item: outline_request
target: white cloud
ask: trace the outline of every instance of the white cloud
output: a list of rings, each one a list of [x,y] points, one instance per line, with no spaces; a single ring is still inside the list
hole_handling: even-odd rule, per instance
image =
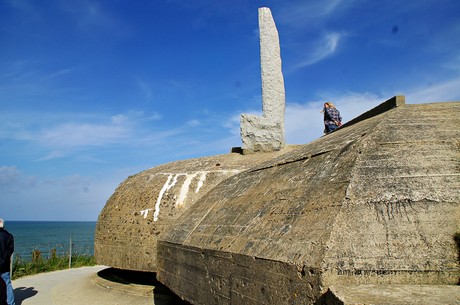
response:
[[[153,113],[153,114],[146,118],[149,120],[158,121],[156,120],[161,120],[163,116],[161,114],[157,113]]]
[[[206,128],[209,123],[209,119],[204,121],[193,119],[179,123],[169,129],[153,122],[163,119],[160,113],[145,113],[141,111],[130,111],[125,113],[113,115],[90,113],[42,113],[38,112],[0,113],[0,139],[11,142],[10,147],[27,145],[29,149],[23,149],[23,153],[32,160],[41,161],[47,161],[62,158],[71,157],[76,159],[101,163],[108,161],[102,158],[101,153],[106,149],[112,150],[116,146],[119,153],[123,152],[123,155],[141,153],[148,149],[160,156],[164,147],[172,147],[168,152],[180,149],[195,137],[194,130],[199,126]],[[114,155],[108,154],[107,159]]]
[[[151,142],[157,142],[171,136],[182,133],[191,125],[184,124],[185,128],[176,128],[172,130],[153,131],[156,125],[151,125],[152,121],[157,121],[162,118],[161,114],[155,112],[146,114],[142,111],[132,111],[122,114],[110,115],[91,113],[52,113],[30,112],[25,111],[18,113],[0,113],[0,139],[11,141],[11,145],[28,143],[33,145],[36,149],[27,151],[31,153],[41,153],[42,156],[34,158],[42,161],[64,157],[77,150],[91,148],[98,148],[110,145],[122,145],[126,147],[132,145],[141,145]]]
[[[316,63],[321,61],[328,57],[332,56],[336,51],[338,47],[340,40],[346,35],[342,33],[333,32],[324,34],[321,39],[321,40],[316,43],[311,50],[306,51],[305,53],[307,57],[302,60],[295,65],[294,64],[294,69],[302,68]]]
[[[357,92],[348,92],[341,95],[333,94],[324,94],[320,106],[322,109],[323,102],[330,101],[334,103],[340,111],[344,122],[348,121],[373,108],[383,102],[392,97],[390,94],[386,95],[378,95],[374,93],[365,92],[361,93]]]
[[[309,101],[304,104],[294,103],[287,103],[286,108],[285,128],[286,136],[286,142],[289,144],[298,144],[307,143],[322,136],[324,127],[323,120],[323,115],[321,112],[324,102],[331,101],[335,104],[341,113],[344,122],[348,121],[365,112],[383,102],[392,96],[383,98],[379,96],[369,93],[353,93],[351,92],[340,95],[329,93],[323,93],[319,101]]]
[[[128,127],[118,122],[115,124],[99,124],[77,123],[71,123],[59,125],[52,128],[46,129],[39,133],[37,140],[43,145],[48,147],[63,148],[72,148],[86,146],[100,146],[117,142],[129,135],[130,131]]]
[[[124,123],[126,123],[127,119],[126,115],[120,114],[118,114],[111,117],[111,122],[116,125],[120,125]]]
[[[412,91],[406,95],[406,103],[425,103],[429,102],[452,101],[456,101],[460,100],[460,76],[443,82],[432,85],[428,87],[421,87],[412,89]]]
[[[200,125],[202,123],[199,120],[193,119],[191,120],[188,121],[188,123],[187,121],[185,125],[189,127],[196,127]]]
[[[356,117],[391,98],[396,94],[389,94],[379,95],[372,93],[362,93],[351,92],[343,94],[324,93],[320,96],[321,101],[311,101],[304,104],[291,103],[287,103],[286,108],[286,143],[293,144],[307,143],[323,135],[323,116],[320,112],[324,102],[331,101],[335,104],[341,113],[344,123],[351,120]],[[405,95],[407,104],[436,102],[460,100],[460,94],[458,90],[460,86],[460,78],[456,78],[426,89],[420,90],[417,89]]]
[[[223,123],[223,127],[229,130],[229,132],[233,135],[239,135],[240,133],[240,120],[241,114],[239,113],[234,115],[233,115],[227,120]],[[259,114],[256,115],[260,115],[260,112]],[[248,112],[243,112],[246,113]]]
[[[51,160],[64,157],[66,154],[65,152],[61,151],[51,151],[51,152],[47,154],[47,155],[43,157],[38,159],[38,161],[44,161]]]
[[[285,131],[286,143],[291,144],[296,144],[307,143],[316,138],[322,135],[323,126],[322,125],[322,117],[319,111],[321,110],[320,103],[313,102],[305,105],[295,104],[287,104],[286,110]]]

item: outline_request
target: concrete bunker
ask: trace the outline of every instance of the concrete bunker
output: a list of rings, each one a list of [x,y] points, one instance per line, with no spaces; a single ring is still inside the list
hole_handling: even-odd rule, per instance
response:
[[[184,299],[195,304],[333,304],[340,293],[340,287],[364,284],[386,285],[421,284],[456,284],[460,276],[457,252],[452,236],[459,229],[460,201],[458,165],[460,161],[458,130],[445,128],[446,119],[459,125],[460,102],[417,105],[405,105],[403,96],[397,96],[343,125],[339,130],[300,147],[284,146],[284,85],[280,86],[278,73],[276,91],[283,95],[261,119],[254,133],[248,126],[253,117],[242,115],[241,127],[244,153],[257,153],[244,155],[236,153],[172,162],[145,171],[128,178],[116,189],[99,216],[95,237],[95,255],[98,263],[121,269],[154,272],[158,272],[158,279]],[[274,133],[266,137],[266,126],[273,127]],[[273,109],[282,110],[282,119],[275,115]],[[277,70],[281,72],[280,61]]]
[[[404,105],[402,97],[395,97],[345,127],[290,152],[228,178],[202,197],[199,202],[179,217],[173,227],[159,237],[157,247],[158,279],[181,297],[194,304],[321,304],[340,304],[323,301],[335,287],[350,287],[354,285],[454,285],[458,283],[460,272],[456,247],[453,236],[458,229],[460,216],[459,130],[445,127],[445,121],[459,122],[460,103],[443,103]]]

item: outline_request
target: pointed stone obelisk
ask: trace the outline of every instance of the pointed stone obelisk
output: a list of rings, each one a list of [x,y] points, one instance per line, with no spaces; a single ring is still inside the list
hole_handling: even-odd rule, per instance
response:
[[[270,10],[269,8],[263,7],[258,10],[259,18],[260,46],[263,114],[263,117],[247,114],[242,114],[240,128],[243,145],[242,149],[245,154],[261,151],[266,152],[280,150],[285,146],[284,130],[285,118],[285,93],[284,82],[280,52],[280,48],[278,32]]]

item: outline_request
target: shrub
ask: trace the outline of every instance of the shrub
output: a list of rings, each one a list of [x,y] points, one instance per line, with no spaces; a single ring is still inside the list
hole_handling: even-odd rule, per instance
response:
[[[12,270],[12,277],[14,280],[23,276],[31,275],[40,273],[66,269],[69,268],[69,259],[68,255],[64,255],[60,256],[56,254],[56,250],[53,248],[49,259],[43,259],[42,254],[39,250],[32,251],[32,261],[25,261],[19,256],[15,257]],[[75,254],[71,258],[71,268],[96,265],[94,256]]]

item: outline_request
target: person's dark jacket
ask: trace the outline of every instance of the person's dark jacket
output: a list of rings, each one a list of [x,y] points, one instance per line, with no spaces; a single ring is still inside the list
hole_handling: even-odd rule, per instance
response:
[[[0,228],[0,273],[9,272],[10,270],[10,263],[11,257],[14,251],[14,239],[12,235],[6,230],[2,228]]]

